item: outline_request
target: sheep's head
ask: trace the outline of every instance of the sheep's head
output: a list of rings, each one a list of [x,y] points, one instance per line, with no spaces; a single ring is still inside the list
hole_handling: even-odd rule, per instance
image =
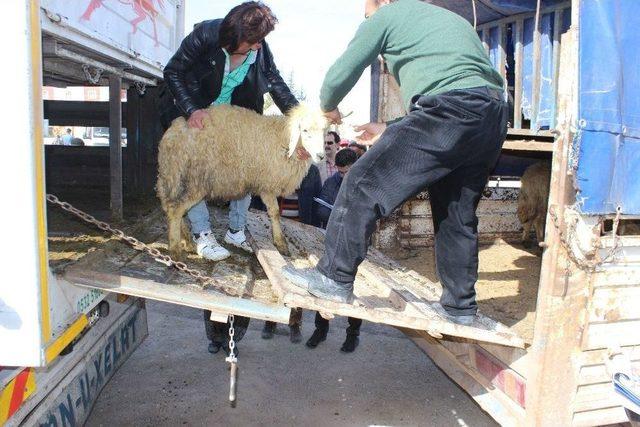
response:
[[[325,155],[324,148],[324,130],[326,127],[327,121],[320,109],[313,109],[306,105],[300,104],[294,108],[287,114],[290,127],[290,132],[289,149],[288,154],[290,158],[293,155],[297,147],[300,145],[310,154],[313,161],[318,162],[323,159]]]

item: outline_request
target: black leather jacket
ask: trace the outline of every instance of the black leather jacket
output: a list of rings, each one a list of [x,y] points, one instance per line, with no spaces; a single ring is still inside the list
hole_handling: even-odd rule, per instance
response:
[[[180,47],[169,61],[164,70],[165,85],[161,90],[161,112],[163,125],[168,126],[172,120],[181,115],[187,117],[196,110],[207,107],[220,95],[225,65],[225,55],[218,43],[218,33],[221,19],[199,23],[194,29],[182,42]],[[264,105],[263,98],[268,91],[275,103],[282,112],[286,112],[298,103],[276,68],[268,44],[264,41],[257,54],[256,61],[251,66],[242,84],[233,91],[231,104],[247,108],[262,114]]]

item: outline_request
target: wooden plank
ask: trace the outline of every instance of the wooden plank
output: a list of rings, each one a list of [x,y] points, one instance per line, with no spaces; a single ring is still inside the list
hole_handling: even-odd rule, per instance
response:
[[[110,203],[112,219],[117,221],[121,221],[123,217],[123,182],[122,159],[121,134],[122,126],[121,91],[121,77],[116,75],[109,75],[109,130],[110,168]]]
[[[606,383],[592,384],[579,386],[575,398],[573,406],[574,412],[580,412],[619,406],[619,402],[615,393],[611,382]]]
[[[546,138],[553,138],[556,136],[552,132],[547,130],[521,129],[516,129],[512,128],[508,130],[507,135],[512,136],[510,135],[521,136],[534,136]]]
[[[370,248],[367,259],[361,265],[362,273],[372,281],[379,277],[388,277],[392,271],[394,277],[391,285],[393,290],[401,295],[408,301],[428,313],[430,318],[435,319],[443,313],[438,302],[442,291],[439,285],[430,281],[416,272],[403,267],[395,261],[391,260],[375,249]],[[508,335],[512,333],[510,329],[479,312],[475,326],[480,330],[474,337],[469,337],[455,333],[447,334],[465,338],[470,338],[485,341],[482,337],[485,333],[480,331],[490,331]]]
[[[192,277],[155,261],[148,254],[139,252],[119,241],[111,241],[66,268],[60,275],[61,279],[79,285],[117,293],[153,299],[198,308],[211,310],[223,314],[235,314],[284,323],[288,323],[290,310],[278,304],[278,300],[266,279],[256,279],[250,268],[251,257],[243,255],[233,255],[228,260],[212,263],[192,255],[186,260],[189,267],[197,270],[214,281],[206,290]],[[128,234],[137,236],[151,247],[163,253],[167,253],[165,222],[159,210],[149,215],[146,219],[128,229]]]
[[[595,350],[583,351],[580,355],[580,365],[584,366],[589,365],[593,365],[604,364],[609,357],[609,349],[601,349]],[[624,354],[630,360],[640,360],[640,345],[633,346],[621,347],[621,350]]]
[[[608,371],[606,365],[602,364],[598,365],[583,366],[580,370],[579,385],[597,384],[600,383],[611,382],[611,376]],[[637,371],[640,367],[640,360],[631,361],[632,370]]]
[[[541,82],[541,44],[540,21],[541,13],[536,13],[535,20],[533,38],[533,65],[532,98],[531,128],[536,130],[539,126],[537,124],[537,117],[539,109]],[[539,12],[541,5],[541,0],[537,0],[537,9]]]
[[[541,142],[530,140],[507,140],[503,143],[502,150],[521,151],[551,152],[553,152],[553,142]]]
[[[489,54],[490,49],[489,42],[489,35],[490,29],[488,28],[481,31],[481,41],[486,53]]]
[[[454,354],[447,350],[441,342],[419,331],[402,330],[422,350],[426,353],[441,370],[461,387],[486,411],[501,425],[509,426],[524,425],[526,417],[525,411],[475,370],[464,365]]]
[[[370,122],[378,122],[379,117],[380,93],[380,80],[382,72],[382,65],[380,59],[376,59],[371,65],[370,97]]]
[[[530,368],[530,357],[531,353],[526,349],[520,349],[511,347],[507,347],[488,343],[479,343],[478,345],[512,370],[521,376],[526,379],[528,376]]]
[[[594,288],[621,287],[635,287],[640,285],[640,270],[637,266],[631,265],[612,265],[610,266],[606,266],[594,274],[592,279]]]
[[[298,307],[345,316],[349,316],[390,325],[428,331],[434,335],[443,334],[519,347],[524,347],[523,341],[504,326],[482,316],[478,322],[472,326],[459,325],[449,321],[435,303],[439,297],[435,290],[436,286],[423,278],[421,284],[425,290],[418,290],[416,284],[407,279],[418,275],[413,272],[399,272],[400,267],[388,268],[394,265],[392,260],[386,260],[382,266],[379,260],[386,258],[372,248],[367,261],[362,264],[354,285],[355,300],[353,304],[344,304],[318,299],[289,282],[280,271],[287,263],[272,244],[268,218],[262,213],[250,213],[248,224],[252,246],[267,275],[285,304],[294,307]],[[305,257],[311,256],[313,261],[306,266],[314,265],[323,248],[323,234],[319,229],[283,219],[283,231],[289,240],[292,253],[303,253]],[[301,256],[293,260],[294,264],[299,266]]]
[[[589,310],[589,322],[612,322],[626,320],[640,319],[640,309],[639,305],[640,299],[640,285],[634,287],[612,288],[595,288]],[[637,332],[640,336],[640,331]]]
[[[628,420],[625,411],[622,406],[616,406],[616,407],[597,409],[589,411],[580,412],[576,412],[573,417],[572,425],[576,427],[589,427],[597,425],[613,425],[627,423]]]
[[[499,54],[498,62],[499,66],[499,72],[504,82],[504,88],[506,89],[508,84],[507,81],[507,56],[506,52],[507,38],[507,33],[506,24],[498,25],[498,32]]]
[[[617,346],[631,346],[640,344],[640,320],[625,321],[610,323],[589,324],[586,333],[585,341],[581,349],[585,350],[613,348]]]
[[[523,79],[523,69],[524,47],[523,41],[524,23],[524,19],[519,19],[515,21],[514,29],[515,27],[514,66],[515,77],[514,92],[514,115],[513,128],[509,130],[511,131],[522,128],[522,101]]]
[[[559,9],[554,11],[554,21],[553,44],[553,57],[552,61],[553,65],[552,80],[552,98],[555,106],[557,105],[558,87],[560,64],[560,33],[562,22],[562,15],[565,10]],[[550,129],[555,128],[557,118],[555,113],[551,118]]]
[[[199,285],[169,284],[160,283],[149,279],[141,279],[128,276],[91,271],[73,266],[66,271],[62,279],[74,285],[97,289],[108,292],[112,292],[177,304],[205,310],[210,310],[220,313],[227,313],[284,323],[289,321],[290,310],[275,304],[267,304],[262,302],[230,296],[213,289],[202,289]]]

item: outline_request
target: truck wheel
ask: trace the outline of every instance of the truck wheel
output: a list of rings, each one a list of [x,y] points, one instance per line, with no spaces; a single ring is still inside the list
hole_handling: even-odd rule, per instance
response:
[[[98,305],[98,309],[99,317],[104,318],[108,316],[110,311],[110,307],[108,302],[106,301],[101,301]]]
[[[62,356],[66,355],[72,352],[74,348],[74,346],[73,342],[71,343],[69,343],[60,353],[61,357]]]

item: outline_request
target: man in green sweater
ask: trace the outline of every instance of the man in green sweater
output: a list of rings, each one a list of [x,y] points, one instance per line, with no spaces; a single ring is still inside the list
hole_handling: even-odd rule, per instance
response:
[[[436,268],[443,287],[441,302],[443,313],[459,323],[472,324],[476,313],[475,288],[478,264],[477,217],[475,211],[490,172],[498,158],[507,131],[507,105],[504,99],[502,78],[493,68],[474,29],[465,19],[449,11],[418,0],[366,0],[365,11],[366,20],[361,24],[346,51],[329,70],[321,90],[321,106],[330,120],[340,124],[339,103],[353,87],[366,67],[382,55],[400,87],[408,114],[394,124],[370,123],[359,127],[364,140],[380,137],[370,150],[353,166],[342,185],[327,227],[324,254],[316,268],[303,270],[286,267],[283,271],[289,279],[318,297],[340,302],[351,302],[353,295],[353,282],[359,265],[366,256],[370,237],[376,226],[376,220],[388,215],[405,201],[425,189],[429,189],[435,232]]]

